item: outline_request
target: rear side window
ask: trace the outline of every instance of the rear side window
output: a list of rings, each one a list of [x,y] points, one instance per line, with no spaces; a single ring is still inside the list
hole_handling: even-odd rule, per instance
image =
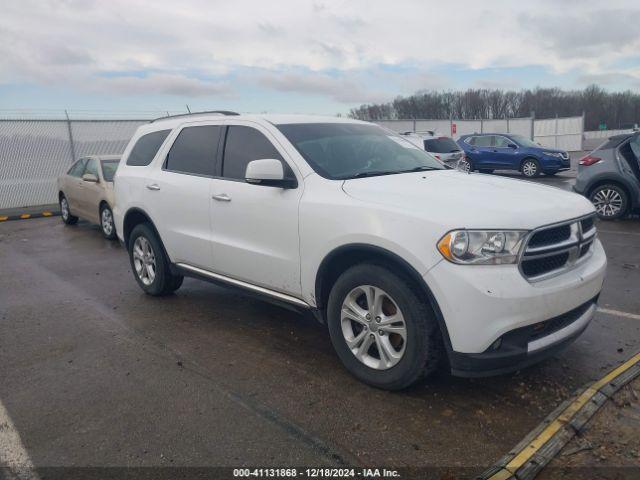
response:
[[[86,161],[86,159],[80,159],[69,169],[68,174],[68,175],[76,177],[81,177],[82,173],[83,174]]]
[[[215,169],[215,162],[220,135],[222,127],[215,125],[201,126],[187,127],[182,130],[173,144],[167,156],[165,168],[167,170],[183,173],[212,176]]]
[[[460,151],[460,147],[451,138],[445,137],[439,137],[441,138],[428,139],[424,141],[426,151],[434,153],[448,153]]]
[[[475,137],[475,141],[474,145],[478,147],[488,147],[492,146],[492,141],[493,137],[489,135],[485,136],[479,136]]]
[[[105,181],[112,182],[116,171],[118,166],[119,160],[103,160],[101,161],[103,176]]]
[[[97,160],[92,158],[88,160],[84,174],[91,174],[96,176],[97,177],[99,176],[98,169],[98,165]]]
[[[145,166],[149,165],[157,153],[160,147],[170,132],[172,130],[161,130],[144,135],[139,138],[128,157],[126,164],[130,166]]]
[[[222,176],[226,178],[238,179],[245,180],[246,165],[251,161],[261,159],[274,159],[283,160],[280,154],[269,140],[260,132],[254,128],[242,126],[230,126],[228,130],[224,152]]]

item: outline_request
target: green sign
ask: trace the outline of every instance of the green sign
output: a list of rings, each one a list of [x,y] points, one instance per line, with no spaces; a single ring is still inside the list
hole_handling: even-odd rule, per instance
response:
[[[607,130],[607,126],[606,123],[602,122],[599,125],[599,130]]]

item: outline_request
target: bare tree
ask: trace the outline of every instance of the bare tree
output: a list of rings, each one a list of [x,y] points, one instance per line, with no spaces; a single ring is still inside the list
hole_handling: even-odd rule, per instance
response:
[[[581,91],[577,90],[566,91],[556,88],[541,88],[512,91],[481,89],[470,89],[463,91],[421,91],[408,97],[398,97],[389,103],[365,105],[352,109],[349,116],[360,119],[369,120],[396,119],[477,119],[482,118],[486,119],[512,117],[527,117],[534,111],[536,118],[552,118],[556,116],[578,116],[585,112],[585,129],[595,131],[603,122],[609,129],[624,128],[640,123],[640,94],[631,91],[617,92],[608,92],[596,85],[592,85]]]

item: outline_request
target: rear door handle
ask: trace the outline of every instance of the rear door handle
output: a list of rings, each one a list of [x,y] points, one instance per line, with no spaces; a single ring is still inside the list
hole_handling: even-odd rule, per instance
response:
[[[212,195],[212,199],[219,201],[228,202],[232,201],[231,200],[231,196],[230,198],[227,194],[222,193],[224,194]]]
[[[160,186],[156,184],[149,184],[151,185],[146,185],[146,188],[149,190],[156,191],[160,190]]]

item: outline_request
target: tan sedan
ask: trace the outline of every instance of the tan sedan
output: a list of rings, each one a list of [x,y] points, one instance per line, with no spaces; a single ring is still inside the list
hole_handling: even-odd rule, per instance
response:
[[[90,156],[81,158],[72,165],[65,175],[58,178],[58,195],[62,219],[65,224],[74,224],[81,218],[100,225],[104,236],[108,239],[116,239],[116,232],[113,217],[114,196],[113,185],[113,178],[117,168],[120,157],[111,155],[103,155],[101,156]]]

